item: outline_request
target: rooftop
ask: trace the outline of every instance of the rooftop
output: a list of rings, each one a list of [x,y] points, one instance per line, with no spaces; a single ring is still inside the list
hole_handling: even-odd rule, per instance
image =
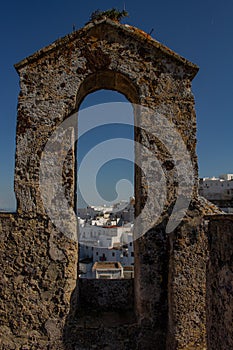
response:
[[[120,269],[122,268],[122,264],[121,266],[120,262],[96,262],[93,267],[93,270],[100,269]]]

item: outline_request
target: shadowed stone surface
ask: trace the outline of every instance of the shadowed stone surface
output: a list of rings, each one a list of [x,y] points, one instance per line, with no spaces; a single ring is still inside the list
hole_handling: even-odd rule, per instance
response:
[[[208,347],[211,349],[218,349],[220,350],[233,348],[233,215],[229,215],[225,216],[217,216],[211,217],[208,226],[208,235],[209,251],[210,253],[207,268],[207,317],[208,339]]]

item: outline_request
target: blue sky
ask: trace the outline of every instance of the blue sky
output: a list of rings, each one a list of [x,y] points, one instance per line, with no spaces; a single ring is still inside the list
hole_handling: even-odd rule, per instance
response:
[[[114,7],[122,9],[124,2],[130,15],[126,22],[149,32],[154,28],[153,36],[158,40],[189,60],[199,65],[200,70],[193,82],[193,90],[195,97],[198,128],[198,145],[197,150],[199,161],[199,170],[200,176],[210,176],[233,171],[232,154],[233,109],[231,104],[233,100],[233,1],[229,0],[218,1],[214,0],[165,0],[161,2],[129,0],[122,1],[116,0],[85,1],[63,0],[55,0],[32,2],[27,0],[21,1],[9,1],[0,3],[0,25],[1,45],[0,68],[0,116],[1,120],[0,137],[0,207],[10,208],[14,206],[13,182],[14,170],[15,137],[17,98],[19,91],[19,80],[13,64],[72,31],[73,23],[77,29],[83,26],[92,12],[98,8],[105,10]],[[103,102],[104,97],[99,95],[87,103]]]
[[[100,90],[87,96],[80,107],[78,125],[78,186],[78,203],[79,207],[85,207],[87,203],[93,205],[104,204],[108,205],[119,200],[127,200],[134,195],[134,146],[133,142],[129,142],[126,148],[123,144],[123,139],[130,140],[134,140],[134,117],[132,105],[122,94],[108,90]],[[85,164],[84,159],[88,161],[84,176],[80,176],[80,172]],[[94,195],[96,188],[103,200]],[[95,183],[87,176],[94,174],[95,178]],[[110,160],[106,160],[104,156],[108,156],[110,153]],[[98,165],[99,171],[95,170],[95,164]],[[86,194],[85,198],[86,202],[83,199],[82,193]],[[123,179],[127,180],[122,182]]]

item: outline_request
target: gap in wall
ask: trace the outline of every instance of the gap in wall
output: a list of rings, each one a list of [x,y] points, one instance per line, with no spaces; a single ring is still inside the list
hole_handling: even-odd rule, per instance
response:
[[[98,279],[130,279],[134,277],[134,264],[133,231],[135,198],[134,191],[134,118],[133,107],[123,94],[110,90],[99,90],[86,96],[79,109],[78,116],[78,140],[76,157],[77,165],[77,214],[79,218],[79,278]]]

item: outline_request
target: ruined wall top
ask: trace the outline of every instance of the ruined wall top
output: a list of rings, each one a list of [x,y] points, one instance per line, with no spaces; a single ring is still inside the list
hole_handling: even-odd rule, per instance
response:
[[[105,18],[100,20],[96,20],[88,23],[82,28],[57,40],[53,43],[22,60],[15,65],[16,70],[19,72],[21,68],[29,64],[39,60],[42,57],[48,54],[52,51],[56,50],[63,46],[69,46],[72,42],[78,38],[85,37],[85,35],[92,34],[103,35],[107,32],[102,29],[108,27],[108,32],[112,30],[116,32],[118,31],[122,32],[133,40],[140,41],[145,45],[145,49],[149,50],[152,53],[154,49],[161,51],[161,54],[166,54],[164,55],[169,56],[176,61],[178,65],[185,67],[186,73],[192,81],[199,69],[198,66],[189,61],[172,50],[159,42],[143,31],[142,30],[127,24],[121,24],[118,22]]]

